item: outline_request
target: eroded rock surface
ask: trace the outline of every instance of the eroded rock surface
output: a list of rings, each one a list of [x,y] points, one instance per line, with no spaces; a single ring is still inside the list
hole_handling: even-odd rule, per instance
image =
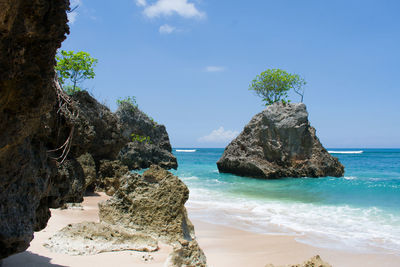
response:
[[[116,113],[123,129],[123,134],[125,138],[132,140],[132,134],[134,134],[145,137],[149,137],[149,141],[136,141],[130,142],[125,146],[122,149],[119,155],[119,159],[132,170],[137,169],[147,168],[154,164],[158,165],[166,169],[177,169],[177,160],[173,154],[168,134],[164,125],[160,125],[150,118],[144,113],[137,108],[125,103],[122,103]]]
[[[49,197],[47,193],[58,186],[54,178],[57,172],[56,162],[48,158],[47,151],[52,148],[46,146],[46,138],[45,131],[41,127],[44,115],[51,110],[56,101],[54,77],[55,54],[68,31],[66,11],[69,5],[68,1],[60,0],[2,0],[0,4],[0,259],[25,250],[33,237],[33,230],[40,230],[45,226],[50,215],[49,207],[56,207],[63,195]]]
[[[270,264],[269,264],[264,267],[332,267],[331,265],[325,262],[321,259],[319,255],[317,255],[315,256],[309,260],[301,264],[290,265],[282,266],[277,266]]]
[[[177,177],[158,166],[153,165],[142,175],[135,173],[125,175],[121,180],[120,186],[112,198],[104,202],[99,203],[99,216],[101,221],[114,225],[121,225],[127,228],[131,228],[150,235],[166,242],[173,242],[182,239],[190,240],[194,239],[194,230],[193,226],[189,220],[184,205],[189,196],[189,191],[185,184]]]
[[[189,241],[185,240],[180,240],[179,244],[175,247],[172,253],[168,257],[164,266],[167,267],[184,267],[188,266],[205,267],[207,266],[206,261],[206,257],[204,253],[198,244],[196,240]]]
[[[310,126],[306,107],[303,103],[293,104],[288,104],[276,103],[269,106],[262,112],[254,116],[237,138],[235,139],[226,147],[224,152],[217,164],[219,171],[225,173],[232,173],[237,175],[270,179],[274,178],[289,177],[321,177],[328,176],[341,177],[344,173],[344,167],[336,158],[331,156],[319,141],[314,128]]]
[[[72,255],[92,255],[104,252],[131,250],[137,251],[150,252],[158,250],[158,245],[157,240],[147,235],[139,234],[124,228],[103,223],[87,222],[70,224],[59,231],[46,242],[44,246],[50,249],[52,252],[61,253]]]

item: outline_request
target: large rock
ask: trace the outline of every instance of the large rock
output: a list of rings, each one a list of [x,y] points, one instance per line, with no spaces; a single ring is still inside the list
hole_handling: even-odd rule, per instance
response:
[[[137,169],[148,168],[151,164],[156,164],[166,169],[177,169],[178,164],[176,158],[172,153],[172,150],[168,134],[164,125],[160,125],[150,118],[136,107],[126,103],[122,103],[117,110],[116,114],[122,126],[124,137],[132,141],[132,133],[144,137],[149,137],[149,140],[140,142],[141,141],[133,141],[123,147],[119,155],[119,159],[132,170]]]
[[[50,198],[47,193],[58,186],[58,181],[53,179],[57,172],[57,167],[55,161],[48,158],[47,151],[52,148],[46,146],[46,135],[41,126],[44,115],[51,110],[56,100],[56,91],[54,79],[55,54],[68,31],[66,10],[69,4],[67,0],[2,0],[0,4],[0,259],[25,250],[33,237],[33,231],[42,229],[46,224],[50,215],[49,207],[57,207],[57,198],[64,198],[60,195]]]
[[[120,124],[116,115],[109,110],[106,106],[100,103],[86,91],[81,91],[72,95],[72,99],[75,103],[78,115],[75,124],[75,128],[72,146],[71,149],[72,154],[80,156],[82,154],[89,152],[94,159],[96,163],[104,159],[115,160],[117,157],[120,150],[129,140],[122,135],[122,129]]]
[[[311,127],[308,118],[306,107],[303,103],[291,104],[276,103],[269,106],[262,112],[254,116],[237,138],[232,141],[226,148],[217,165],[220,172],[252,177],[264,178],[268,179],[286,177],[321,177],[328,176],[341,177],[344,173],[344,166],[334,157],[332,157],[322,145],[316,135],[315,129]]]
[[[185,184],[175,176],[158,166],[153,165],[142,175],[135,173],[124,176],[121,180],[121,184],[119,188],[112,198],[104,202],[99,203],[99,213],[100,221],[115,225],[121,225],[153,236],[167,242],[173,242],[181,239],[185,239],[190,241],[194,239],[194,230],[193,226],[189,220],[184,205],[189,196],[189,191]]]
[[[128,167],[124,165],[118,160],[113,161],[107,160],[101,160],[99,166],[97,188],[105,191],[107,195],[112,196],[120,186],[120,181],[125,174],[129,173]]]
[[[207,266],[206,261],[206,257],[204,253],[198,244],[196,240],[189,241],[185,240],[180,240],[179,244],[177,244],[173,251],[169,255],[163,267],[184,267],[188,266],[205,267]]]

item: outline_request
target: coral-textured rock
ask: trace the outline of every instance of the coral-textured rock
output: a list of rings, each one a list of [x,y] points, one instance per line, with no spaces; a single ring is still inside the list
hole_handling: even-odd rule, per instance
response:
[[[124,176],[121,180],[121,184],[119,188],[112,198],[99,204],[99,213],[100,221],[115,225],[121,225],[153,236],[167,242],[173,242],[180,239],[192,240],[194,237],[194,231],[193,226],[187,217],[187,213],[184,204],[188,199],[189,191],[185,184],[172,174],[158,166],[153,165],[142,175],[134,173]]]
[[[127,229],[102,223],[88,222],[82,222],[84,223],[71,224],[63,228],[50,238],[44,245],[45,247],[49,248],[52,252],[61,253],[72,255],[92,255],[104,252],[131,250],[137,251],[150,252],[158,250],[158,242],[152,237],[136,233]]]
[[[282,266],[277,266],[270,264],[269,264],[264,267],[332,267],[331,265],[325,262],[321,259],[319,255],[317,255],[315,256],[309,260],[304,262],[305,263],[299,264],[290,265]]]
[[[207,267],[205,254],[199,246],[196,240],[189,241],[185,240],[180,240],[179,245],[176,246],[173,251],[168,257],[166,263],[163,265],[166,267],[183,267],[188,266]]]
[[[99,168],[99,177],[97,186],[105,191],[107,195],[112,196],[119,187],[121,178],[126,174],[129,173],[128,167],[124,165],[118,160],[113,161],[107,160],[101,160]]]
[[[53,207],[57,201],[53,198],[48,198],[47,193],[59,185],[53,179],[57,172],[56,163],[48,158],[46,145],[44,133],[40,127],[44,115],[51,110],[56,100],[54,77],[55,54],[68,32],[66,9],[68,8],[68,1],[62,0],[2,0],[0,4],[0,259],[24,250],[28,247],[33,235],[33,231],[42,229],[46,224],[49,217],[49,207]]]
[[[177,161],[174,155],[171,153],[172,149],[170,143],[168,134],[164,125],[157,124],[144,113],[137,108],[126,103],[122,103],[116,113],[122,126],[124,137],[130,140],[132,139],[131,135],[135,134],[140,136],[149,137],[150,141],[137,141],[129,142],[121,151],[118,158],[131,169],[137,169],[148,168],[151,164],[156,164],[166,169],[177,169]]]
[[[321,177],[328,176],[341,177],[344,173],[344,167],[337,159],[331,156],[321,144],[316,135],[316,131],[309,123],[306,107],[303,103],[295,104],[276,103],[269,106],[262,112],[254,116],[237,138],[232,141],[226,148],[217,165],[220,172],[237,174],[237,175],[271,179],[271,178],[292,177]]]
[[[113,113],[105,106],[101,104],[86,91],[82,91],[75,93],[72,97],[79,115],[76,120],[72,147],[70,152],[74,155],[80,155],[89,152],[92,156],[97,164],[98,160],[108,159],[113,160],[117,158],[118,154],[121,149],[128,141],[128,139],[123,137],[121,128],[117,116]]]
[[[97,178],[95,161],[90,153],[86,153],[76,158],[79,163],[83,171],[85,180],[85,190],[93,191],[95,186],[96,180]]]

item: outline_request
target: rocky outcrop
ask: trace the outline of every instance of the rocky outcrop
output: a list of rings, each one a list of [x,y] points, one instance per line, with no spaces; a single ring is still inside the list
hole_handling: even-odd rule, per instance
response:
[[[181,267],[188,266],[205,267],[207,266],[206,261],[206,257],[204,253],[199,246],[196,240],[189,241],[180,239],[178,245],[174,248],[173,252],[169,255],[165,264],[163,265],[166,267]]]
[[[75,127],[73,141],[71,149],[71,155],[81,155],[85,153],[90,153],[94,159],[96,163],[103,159],[115,160],[117,157],[120,150],[129,140],[122,135],[122,129],[120,124],[116,115],[110,111],[107,107],[101,104],[86,91],[81,91],[76,93],[71,97],[76,106],[78,116],[74,123]]]
[[[151,164],[156,164],[166,169],[177,169],[178,164],[176,159],[172,152],[168,134],[164,125],[160,125],[150,118],[136,107],[128,103],[121,103],[116,113],[123,129],[123,136],[132,141],[123,147],[119,155],[119,159],[132,170],[137,169],[148,168]],[[148,139],[143,141],[137,140],[132,140],[132,134],[138,136],[143,137]]]
[[[130,230],[102,223],[88,222],[82,222],[84,223],[71,224],[60,230],[43,245],[48,248],[53,252],[58,253],[62,253],[72,255],[92,255],[104,252],[131,250],[137,251],[150,252],[158,250],[157,240],[149,236],[136,233]]]
[[[344,173],[344,167],[338,160],[330,155],[322,145],[316,135],[315,129],[311,127],[309,122],[306,107],[303,103],[291,104],[276,103],[269,106],[262,112],[254,116],[237,138],[232,141],[226,148],[217,165],[220,172],[236,174],[236,175],[270,179],[285,177],[321,177],[328,176],[341,177]]]
[[[158,166],[152,165],[148,170],[141,175],[134,173],[126,175],[121,179],[121,183],[119,188],[112,198],[104,202],[99,203],[99,213],[100,221],[115,225],[121,225],[125,227],[134,229],[161,239],[167,242],[172,242],[181,239],[191,240],[194,239],[194,230],[193,226],[187,217],[187,213],[184,205],[189,196],[189,191],[185,184],[177,177]]]
[[[55,161],[48,158],[47,151],[52,148],[46,146],[46,131],[41,127],[45,114],[51,110],[56,100],[54,77],[55,54],[68,32],[66,10],[68,6],[68,1],[62,0],[34,0],[30,1],[18,0],[5,0],[0,2],[0,259],[12,254],[25,250],[33,237],[33,231],[42,229],[46,224],[50,215],[49,207],[57,207],[59,198],[64,198],[61,194],[50,198],[47,193],[58,187],[58,181],[54,179],[57,169]]]
[[[58,168],[58,173],[54,179],[63,183],[55,190],[50,191],[49,196],[56,197],[62,190],[67,195],[64,201],[71,202],[81,202],[84,194],[87,190],[94,190],[96,187],[103,188],[102,177],[98,173],[102,161],[116,159],[119,151],[127,141],[122,135],[122,130],[116,116],[106,107],[100,103],[85,91],[81,91],[76,93],[70,97],[60,92],[57,102],[53,107],[53,111],[46,116],[46,120],[42,128],[47,130],[47,146],[60,148],[51,151],[50,156],[59,161]],[[107,181],[115,177],[108,176]]]
[[[282,266],[277,266],[270,264],[269,264],[264,267],[332,267],[331,265],[325,262],[321,259],[319,255],[316,255],[309,260],[304,262],[305,263],[299,264],[290,265]]]
[[[142,251],[155,251],[158,247],[156,242],[162,242],[171,245],[173,249],[164,266],[182,267],[187,266],[206,266],[206,257],[195,239],[193,224],[189,221],[184,204],[188,199],[189,191],[183,182],[166,170],[158,166],[153,165],[142,175],[131,173],[125,174],[120,180],[120,185],[112,198],[99,204],[99,211],[100,223],[84,223],[69,225],[48,240],[46,246],[55,252],[77,255],[94,254],[109,251],[132,249]],[[113,162],[104,162],[106,168]]]
[[[120,185],[120,181],[125,174],[129,173],[128,167],[124,165],[118,160],[113,161],[107,160],[101,160],[100,163],[98,175],[99,179],[97,184],[97,188],[105,191],[107,195],[112,196],[119,189]]]

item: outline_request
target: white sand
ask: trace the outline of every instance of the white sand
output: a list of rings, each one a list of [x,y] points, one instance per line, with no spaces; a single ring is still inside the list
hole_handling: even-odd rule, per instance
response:
[[[206,254],[209,266],[216,267],[228,266],[233,267],[250,267],[264,266],[268,263],[281,264],[300,263],[318,254],[326,261],[335,266],[346,267],[391,266],[396,267],[400,266],[400,255],[374,254],[365,254],[318,248],[300,243],[290,236],[283,236],[265,235],[243,231],[230,227],[223,226],[192,220],[195,226],[196,234],[200,245]],[[98,267],[105,266],[162,266],[171,250],[170,246],[160,243],[160,250],[154,253],[135,252],[131,251],[103,253],[89,256],[72,256],[54,253],[43,247],[44,242],[57,231],[70,223],[76,223],[84,221],[98,221],[98,202],[108,197],[101,193],[97,196],[84,197],[83,209],[52,210],[52,216],[46,228],[40,232],[35,233],[35,237],[27,251],[10,257],[3,261],[3,267],[26,266],[68,266],[85,267],[94,266]],[[155,259],[148,262],[143,261],[142,257],[150,254]]]

